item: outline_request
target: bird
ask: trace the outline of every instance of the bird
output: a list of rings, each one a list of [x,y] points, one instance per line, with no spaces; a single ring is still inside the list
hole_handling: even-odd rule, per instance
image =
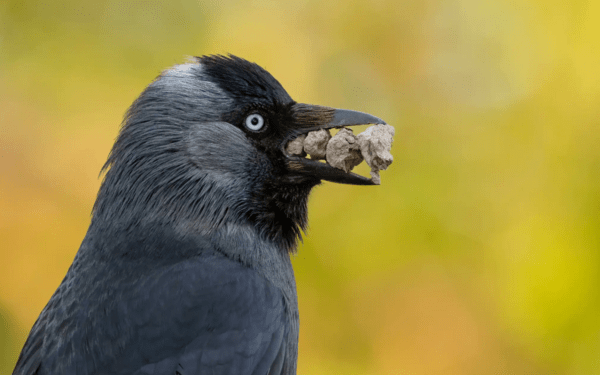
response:
[[[285,144],[299,135],[316,130],[386,122],[368,113],[295,102],[272,75],[255,63],[230,55],[203,55],[167,69],[149,84],[126,112],[117,137],[102,171],[103,177],[92,211],[90,225],[69,269],[31,329],[14,369],[14,375],[77,374],[161,374],[178,375],[207,374],[296,375],[298,351],[299,317],[296,284],[291,261],[308,223],[307,204],[311,190],[324,181],[357,185],[374,185],[370,179],[302,156],[287,154]]]

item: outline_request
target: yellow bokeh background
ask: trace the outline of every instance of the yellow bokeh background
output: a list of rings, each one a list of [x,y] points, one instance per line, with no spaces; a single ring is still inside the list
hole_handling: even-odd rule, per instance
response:
[[[380,187],[344,186],[326,182],[314,190],[309,204],[310,228],[294,259],[301,316],[298,374],[600,374],[600,1],[375,0],[367,2],[299,0],[295,1],[121,1],[110,0],[22,1],[6,0],[0,4],[0,374],[10,373],[32,324],[64,276],[87,229],[103,166],[127,107],[160,71],[193,55],[232,53],[258,63],[274,75],[297,101],[370,112],[395,126],[394,163],[383,175]]]

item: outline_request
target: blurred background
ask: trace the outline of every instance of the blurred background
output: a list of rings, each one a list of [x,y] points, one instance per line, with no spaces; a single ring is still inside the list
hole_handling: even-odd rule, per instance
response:
[[[129,104],[161,71],[193,55],[232,53],[258,63],[272,73],[297,101],[365,111],[382,118],[396,127],[393,165],[383,174],[380,187],[344,186],[326,183],[314,190],[310,203],[310,229],[294,260],[298,284],[301,324],[298,374],[600,374],[600,1],[501,1],[451,0],[351,2],[344,0],[251,1],[22,1],[4,0],[0,5],[0,373],[10,373],[32,324],[64,276],[86,232],[100,179],[99,175]]]

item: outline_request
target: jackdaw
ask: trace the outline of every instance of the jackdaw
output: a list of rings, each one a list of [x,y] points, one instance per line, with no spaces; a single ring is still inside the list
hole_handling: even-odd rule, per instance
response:
[[[165,71],[144,90],[127,111],[119,134],[104,167],[105,175],[93,208],[91,224],[67,274],[33,326],[16,365],[14,374],[167,374],[171,375],[210,374],[296,374],[299,320],[295,280],[290,258],[307,223],[307,202],[310,190],[323,180],[349,184],[372,185],[372,180],[299,156],[286,154],[286,142],[310,131],[351,125],[386,123],[370,114],[294,102],[275,78],[258,65],[234,56],[203,56]]]

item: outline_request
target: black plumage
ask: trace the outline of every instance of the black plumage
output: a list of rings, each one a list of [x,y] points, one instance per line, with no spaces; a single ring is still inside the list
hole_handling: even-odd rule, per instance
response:
[[[14,374],[296,374],[298,334],[298,312],[295,280],[289,257],[307,224],[307,202],[310,190],[322,180],[356,184],[372,184],[366,178],[337,170],[327,165],[284,153],[285,143],[298,134],[317,129],[384,121],[363,113],[296,103],[270,74],[257,65],[233,56],[204,56],[161,73],[131,106],[105,166],[106,174],[94,206],[91,224],[71,267],[33,327],[15,367]]]

